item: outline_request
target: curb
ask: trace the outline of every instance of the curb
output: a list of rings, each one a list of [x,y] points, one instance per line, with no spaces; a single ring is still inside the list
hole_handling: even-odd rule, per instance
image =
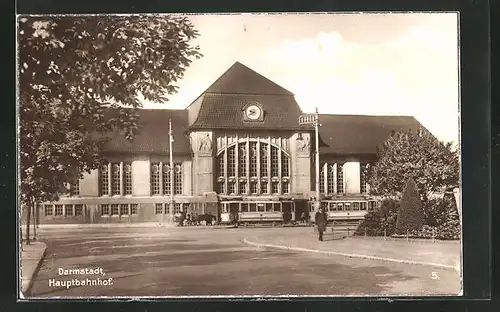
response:
[[[447,265],[435,263],[422,262],[418,261],[396,259],[365,255],[345,253],[331,251],[312,249],[279,245],[267,244],[263,244],[252,242],[245,238],[242,241],[246,244],[260,248],[272,248],[276,249],[287,250],[316,253],[334,255],[347,257],[352,258],[357,258],[390,262],[399,263],[437,267],[443,269],[450,269],[460,273],[460,268],[456,266]]]
[[[28,280],[28,285],[27,285],[25,290],[22,289],[22,277],[21,280],[21,295],[24,299],[30,295],[31,289],[33,285],[33,280],[36,275],[37,275],[39,270],[46,255],[47,244],[43,243],[45,246],[41,256],[34,270],[32,275]]]

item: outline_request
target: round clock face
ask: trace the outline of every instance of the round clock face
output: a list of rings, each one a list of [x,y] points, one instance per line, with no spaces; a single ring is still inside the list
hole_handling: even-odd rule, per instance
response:
[[[256,120],[260,118],[261,114],[261,108],[256,105],[250,105],[252,106],[248,106],[246,110],[246,117],[252,120]]]

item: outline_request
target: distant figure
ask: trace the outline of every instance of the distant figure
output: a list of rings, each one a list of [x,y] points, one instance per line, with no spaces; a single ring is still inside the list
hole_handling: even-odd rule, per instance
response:
[[[316,223],[319,235],[319,240],[322,241],[323,241],[323,234],[326,230],[327,222],[327,217],[326,213],[323,208],[324,207],[320,207],[318,211],[315,216],[315,223]]]
[[[300,222],[302,223],[306,223],[306,219],[305,212],[302,212],[300,218]]]

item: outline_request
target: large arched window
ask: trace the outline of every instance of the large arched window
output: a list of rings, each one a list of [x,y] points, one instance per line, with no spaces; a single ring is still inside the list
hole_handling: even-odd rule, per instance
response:
[[[246,141],[231,144],[227,148],[220,151],[217,156],[217,192],[220,194],[233,195],[277,195],[290,193],[290,159],[288,154],[282,149],[267,142],[246,140]]]

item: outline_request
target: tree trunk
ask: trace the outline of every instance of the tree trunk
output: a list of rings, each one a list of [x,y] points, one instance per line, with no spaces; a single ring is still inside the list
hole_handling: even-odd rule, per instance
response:
[[[36,230],[38,218],[37,210],[37,206],[35,202],[33,200],[32,208],[33,206],[33,214],[34,212],[33,219],[33,233],[34,235],[33,240],[36,241],[37,239],[37,235]]]
[[[31,201],[28,201],[28,205],[27,210],[28,208],[26,224],[27,225],[26,236],[26,244],[29,245],[30,243],[30,228],[31,210]]]

